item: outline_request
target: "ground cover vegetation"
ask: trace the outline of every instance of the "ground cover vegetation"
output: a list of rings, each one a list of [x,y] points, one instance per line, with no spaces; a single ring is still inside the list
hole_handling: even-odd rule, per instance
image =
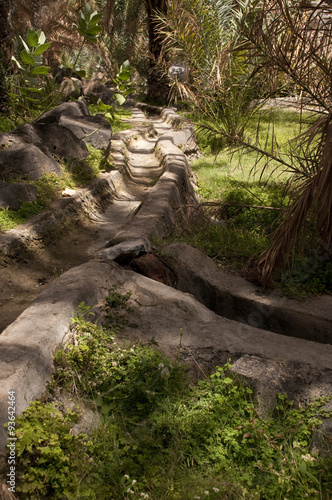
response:
[[[216,368],[215,372],[195,383],[189,381],[185,368],[179,361],[181,355],[180,332],[178,358],[172,361],[160,353],[154,344],[123,344],[118,337],[124,323],[130,321],[130,294],[122,295],[114,288],[104,302],[104,326],[94,323],[91,310],[82,304],[73,320],[68,341],[55,355],[56,370],[44,401],[34,401],[18,420],[17,432],[18,476],[19,498],[69,498],[120,498],[183,499],[272,499],[290,498],[328,499],[332,491],[331,458],[328,453],[329,443],[320,442],[320,448],[325,451],[319,454],[312,444],[320,441],[314,434],[322,419],[331,415],[326,399],[317,400],[306,407],[294,408],[285,396],[279,395],[274,410],[268,414],[260,412],[259,403],[250,389],[229,371],[230,364]],[[94,412],[90,424],[84,433],[75,430],[82,411]]]

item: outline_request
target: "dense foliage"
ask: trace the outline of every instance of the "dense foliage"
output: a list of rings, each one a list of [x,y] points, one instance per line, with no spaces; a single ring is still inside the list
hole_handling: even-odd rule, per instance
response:
[[[89,321],[90,309],[82,305],[73,321],[71,341],[56,354],[56,370],[47,401],[32,403],[18,420],[17,441],[20,498],[97,498],[101,499],[140,498],[186,500],[197,498],[227,499],[300,499],[327,499],[332,490],[331,460],[313,449],[313,435],[322,418],[332,415],[322,398],[304,408],[294,409],[285,396],[279,395],[272,414],[261,413],[251,390],[230,373],[230,365],[218,367],[214,373],[194,385],[188,382],[183,366],[165,357],[154,346],[140,343],[126,346],[116,341],[115,332],[121,331],[121,325],[126,321],[125,312],[130,294],[124,296],[113,290],[106,301],[107,326],[103,328]],[[88,434],[76,433],[75,426],[87,408],[95,413]],[[71,402],[82,410],[67,409]],[[59,397],[59,390],[68,395],[65,399]]]

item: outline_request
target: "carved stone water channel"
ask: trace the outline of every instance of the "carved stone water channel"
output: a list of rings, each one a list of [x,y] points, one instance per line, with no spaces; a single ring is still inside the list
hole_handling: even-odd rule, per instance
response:
[[[46,284],[39,295],[33,294],[31,303],[27,301],[15,320],[5,328],[0,338],[0,447],[3,452],[6,442],[6,434],[2,424],[6,422],[8,390],[15,390],[17,412],[23,411],[31,400],[42,396],[53,369],[53,353],[66,337],[71,320],[81,302],[91,306],[98,315],[111,288],[115,286],[120,293],[131,292],[129,319],[120,336],[126,340],[154,340],[163,351],[188,363],[196,377],[231,359],[233,363],[233,371],[245,376],[261,396],[262,405],[268,406],[278,391],[285,392],[296,402],[303,402],[315,396],[332,392],[332,318],[331,297],[322,297],[300,304],[267,294],[244,280],[224,273],[209,259],[195,249],[182,244],[171,245],[163,249],[177,276],[177,287],[173,288],[135,272],[122,264],[152,251],[152,238],[163,236],[175,222],[175,206],[195,200],[185,151],[194,149],[193,130],[171,109],[157,110],[138,104],[134,110],[132,129],[113,135],[110,150],[116,167],[112,172],[104,173],[94,185],[53,206],[50,210],[21,227],[0,237],[0,249],[4,259],[29,253],[36,243],[46,246],[50,233],[67,219],[71,220],[70,230],[77,231],[76,239],[65,236],[49,249],[62,244],[68,254],[79,241],[76,257],[79,265],[69,264],[66,272]],[[83,228],[82,211],[88,215],[88,228],[79,238],[79,227]]]

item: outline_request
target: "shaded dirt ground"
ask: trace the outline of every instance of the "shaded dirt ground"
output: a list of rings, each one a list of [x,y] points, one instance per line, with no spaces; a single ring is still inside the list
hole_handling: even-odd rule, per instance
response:
[[[88,253],[89,247],[95,242],[97,233],[96,224],[86,219],[74,224],[61,235],[57,234],[56,239],[43,243],[37,241],[30,250],[14,258],[8,257],[0,257],[0,333],[13,322],[36,297],[44,286],[72,267],[82,264],[92,257]]]

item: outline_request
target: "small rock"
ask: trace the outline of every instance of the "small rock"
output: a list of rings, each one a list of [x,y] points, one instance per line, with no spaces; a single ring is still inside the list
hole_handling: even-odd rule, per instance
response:
[[[76,190],[73,190],[69,188],[65,188],[62,192],[62,194],[61,192],[62,197],[68,197],[73,196],[76,192]]]
[[[119,263],[124,263],[129,261],[143,253],[151,252],[152,248],[150,241],[147,238],[141,237],[119,243],[115,245],[100,251],[97,253],[97,257],[104,259],[108,259],[113,260]]]

